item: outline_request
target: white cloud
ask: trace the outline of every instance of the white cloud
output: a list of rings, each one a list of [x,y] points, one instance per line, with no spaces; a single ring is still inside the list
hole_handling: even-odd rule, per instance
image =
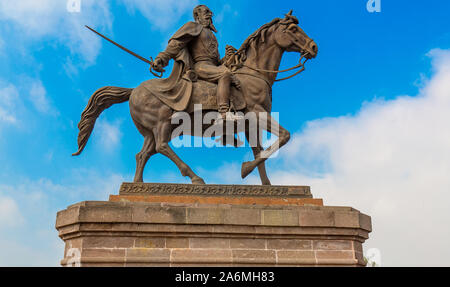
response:
[[[30,99],[36,109],[40,112],[44,114],[50,114],[57,115],[58,113],[51,105],[47,96],[47,93],[45,88],[40,80],[33,80],[35,81],[31,81],[31,86],[29,94],[30,94]]]
[[[0,194],[0,229],[4,228],[5,227],[15,226],[19,224],[23,221],[23,219],[16,202],[13,198],[9,197],[1,196]]]
[[[191,13],[194,7],[198,4],[198,0],[154,0],[150,1],[132,0],[122,0],[129,12],[133,13],[137,10],[151,23],[153,27],[161,30],[165,30],[169,28],[174,24],[186,13]]]
[[[0,124],[3,123],[14,124],[18,121],[14,112],[18,104],[19,100],[19,95],[17,90],[15,86],[11,84],[6,84],[0,81]]]
[[[366,246],[380,248],[383,265],[422,266],[449,265],[450,251],[448,244],[450,238],[450,50],[433,50],[430,54],[433,60],[434,74],[417,97],[402,96],[393,100],[365,103],[357,115],[323,119],[310,122],[302,131],[294,135],[289,145],[280,153],[282,157],[273,161],[283,164],[282,168],[274,173],[271,178],[273,183],[284,184],[307,184],[312,186],[313,195],[323,198],[327,205],[341,205],[352,206],[372,216],[373,232]]]
[[[54,152],[53,150],[49,150],[44,156],[45,160],[50,162],[52,161],[54,156]]]
[[[4,43],[4,41],[0,36],[0,57],[3,53]]]
[[[225,4],[222,9],[219,13],[215,15],[214,21],[219,24],[222,23],[225,18],[226,14],[231,13],[232,11],[231,6],[229,4]]]
[[[44,39],[50,39],[68,47],[72,55],[80,55],[87,65],[94,63],[101,47],[101,43],[100,39],[85,29],[83,25],[88,24],[100,29],[107,28],[111,28],[112,22],[108,4],[106,0],[82,0],[82,11],[79,13],[68,13],[66,5],[67,1],[55,0],[18,0],[14,1],[0,1],[0,21],[13,24],[16,34],[21,36],[15,37],[4,44],[5,46],[12,45],[15,47],[21,42],[25,45],[32,42]]]
[[[117,194],[120,185],[124,180],[123,176],[116,174],[101,174],[92,170],[80,169],[71,171],[69,176],[57,182],[44,178],[38,180],[16,177],[17,184],[7,185],[0,183],[0,266],[58,266],[63,255],[64,245],[55,228],[55,220],[57,211],[64,209],[69,205],[85,200],[108,200],[109,194]]]
[[[122,121],[118,120],[112,123],[104,119],[99,119],[96,124],[95,133],[96,137],[97,138],[93,140],[98,143],[98,145],[102,147],[102,150],[109,152],[113,151],[120,143],[120,139],[122,138],[122,134],[120,130],[120,125]]]
[[[58,115],[59,113],[51,104],[47,96],[47,92],[39,79],[36,79],[27,77],[23,77],[20,86],[25,87],[19,89],[18,86],[11,84],[0,79],[0,126],[8,124],[9,125],[22,126],[23,128],[24,119],[29,111],[24,104],[28,101],[31,102],[38,112],[50,115]]]
[[[66,57],[65,64],[64,62],[63,67],[67,75],[71,78],[78,75],[78,71],[77,66],[74,62],[70,57]]]

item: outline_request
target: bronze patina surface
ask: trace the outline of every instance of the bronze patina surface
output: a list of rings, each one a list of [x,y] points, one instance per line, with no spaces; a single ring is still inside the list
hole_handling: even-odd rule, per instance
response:
[[[180,184],[158,183],[122,183],[120,190],[120,195],[180,195],[213,196],[236,196],[241,197],[246,196],[257,197],[306,198],[313,198],[309,186],[271,186],[249,185],[216,185],[212,184],[204,185]]]
[[[144,137],[143,149],[136,156],[136,170],[134,182],[143,182],[144,167],[151,156],[160,153],[175,163],[183,176],[188,176],[193,184],[205,184],[204,180],[182,161],[169,144],[173,136],[173,132],[179,125],[170,122],[175,113],[185,111],[194,123],[195,118],[192,109],[193,104],[204,103],[208,109],[217,110],[223,121],[237,122],[237,116],[231,112],[231,107],[245,115],[254,114],[256,118],[256,128],[248,123],[248,119],[244,119],[245,133],[248,142],[256,134],[256,143],[251,144],[254,160],[242,163],[241,174],[243,179],[257,167],[263,186],[271,184],[266,172],[265,161],[289,141],[291,134],[272,117],[272,86],[276,81],[293,77],[304,70],[304,62],[317,56],[319,46],[300,28],[298,19],[290,12],[283,18],[277,18],[263,25],[247,38],[239,49],[227,45],[225,57],[219,58],[218,45],[212,11],[204,5],[199,5],[193,10],[194,21],[186,23],[171,37],[165,50],[158,54],[154,61],[145,59],[90,28],[93,31],[129,53],[150,64],[151,71],[163,73],[170,60],[175,60],[171,75],[164,79],[157,78],[146,81],[134,89],[108,86],[99,89],[92,96],[79,121],[78,150],[74,155],[79,155],[85,147],[99,115],[112,105],[129,101],[131,116],[138,130]],[[300,54],[299,63],[290,69],[279,70],[282,57],[285,52],[295,52]],[[264,130],[279,138],[269,147],[264,150],[260,137]],[[203,132],[212,125],[201,122],[199,130],[183,131],[184,135],[211,137]],[[300,69],[290,76],[282,79],[276,79],[279,73],[296,70]],[[219,143],[237,145],[236,139],[229,141],[222,137]]]
[[[102,87],[94,93],[82,114],[79,128],[77,156],[83,151],[100,114],[112,105],[128,101],[132,119],[144,139],[143,149],[136,156],[136,171],[133,183],[123,183],[118,195],[110,195],[109,201],[88,201],[77,203],[57,213],[56,226],[60,237],[65,243],[63,266],[175,266],[365,266],[362,246],[372,229],[371,218],[353,208],[324,206],[322,199],[312,198],[310,186],[282,186],[272,185],[267,175],[265,161],[289,141],[291,134],[272,117],[272,86],[276,81],[291,78],[303,71],[305,62],[317,56],[318,46],[300,27],[298,19],[290,12],[263,25],[247,38],[239,49],[227,46],[225,57],[220,59],[211,10],[203,4],[194,8],[194,21],[186,23],[170,39],[166,48],[154,59],[147,60],[90,28],[94,32],[127,52],[148,63],[151,71],[157,78],[146,81],[136,88]],[[248,142],[256,128],[257,145],[251,145],[254,160],[242,163],[241,174],[244,178],[257,167],[262,185],[208,185],[185,163],[181,160],[169,144],[178,125],[171,122],[175,113],[182,112],[193,122],[196,117],[195,104],[203,104],[206,109],[216,111],[225,122],[232,108],[246,115],[255,114],[257,122],[255,127],[245,121],[245,135]],[[190,178],[192,184],[143,183],[143,171],[148,160],[158,152],[176,164],[182,175]],[[300,61],[290,69],[279,70],[284,52],[298,52]],[[260,139],[265,130],[278,138],[265,150]],[[203,132],[211,126],[202,121],[199,135],[195,128],[182,135],[205,136]],[[169,78],[160,79],[171,59],[175,61]],[[278,73],[293,71],[290,77],[278,78]],[[236,113],[229,119],[236,124]]]
[[[309,186],[273,186],[251,185],[209,185],[181,184],[155,183],[122,183],[120,190],[119,195],[110,195],[110,201],[117,202],[180,203],[203,204],[220,204],[243,205],[290,206],[301,206],[308,205],[323,206],[323,199],[313,199]]]

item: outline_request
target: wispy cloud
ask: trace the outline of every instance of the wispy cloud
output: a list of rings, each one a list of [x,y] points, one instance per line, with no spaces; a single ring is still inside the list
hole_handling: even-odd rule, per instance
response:
[[[224,5],[222,9],[219,13],[215,15],[215,17],[214,21],[219,24],[222,23],[227,15],[237,15],[237,11],[233,12],[231,7],[228,3]]]
[[[90,24],[100,29],[111,28],[112,22],[112,18],[107,0],[82,0],[82,13],[68,13],[66,5],[66,1],[56,0],[20,0],[16,1],[0,1],[0,22],[12,24],[13,31],[16,32],[10,34],[8,40],[4,45],[25,45],[46,39],[50,39],[61,45],[67,46],[73,56],[79,56],[87,66],[94,63],[101,47],[101,42],[99,38],[84,29],[84,24]],[[2,33],[6,33],[5,29]]]
[[[13,198],[5,196],[3,196],[0,192],[0,230],[6,227],[16,226],[22,223],[23,219],[16,202]]]
[[[198,0],[154,0],[150,1],[132,0],[121,0],[127,8],[130,13],[134,13],[137,11],[143,15],[151,24],[154,27],[161,30],[165,30],[172,27],[180,18],[180,17],[189,12],[192,12],[193,8],[198,4]]]
[[[109,122],[108,120],[104,119],[99,119],[96,124],[95,132],[96,138],[94,140],[103,150],[107,152],[111,152],[119,146],[122,135],[122,133],[120,130],[121,121],[117,120],[113,122]]]
[[[29,94],[30,94],[30,100],[33,104],[37,111],[44,114],[54,115],[58,115],[59,114],[57,110],[53,107],[52,106],[48,97],[47,98],[47,93],[45,88],[40,80],[35,80],[31,82],[31,86]]]
[[[16,87],[14,85],[5,83],[0,80],[0,125],[3,123],[11,124],[15,124],[17,121],[15,110],[20,100],[19,98],[19,94]]]
[[[27,85],[18,86],[0,79],[0,127],[3,125],[9,125],[22,126],[23,128],[24,119],[28,118],[29,114],[34,111],[28,107],[29,102],[35,108],[37,112],[47,115],[57,115],[59,114],[58,110],[54,107],[52,105],[45,88],[40,80],[38,79],[27,77],[23,77],[21,82],[26,82]]]
[[[0,57],[3,53],[4,43],[4,41],[1,36],[0,34]]]

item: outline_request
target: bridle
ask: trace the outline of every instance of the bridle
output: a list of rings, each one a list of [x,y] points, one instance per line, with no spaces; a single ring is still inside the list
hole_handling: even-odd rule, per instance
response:
[[[294,77],[298,75],[304,71],[305,69],[305,64],[309,59],[306,57],[310,54],[307,50],[306,52],[302,54],[297,65],[288,69],[275,71],[276,70],[267,70],[254,67],[252,67],[244,63],[243,63],[239,66],[244,67],[245,67],[257,72],[262,73],[271,73],[275,74],[287,72],[300,68],[300,70],[289,76],[280,79],[276,79],[275,82],[277,82],[289,79]],[[244,73],[246,72],[239,72],[237,71],[232,73],[237,74],[241,74],[250,75],[259,78],[263,80],[270,86],[271,86],[268,80],[263,77],[258,76],[254,74]],[[305,47],[308,47],[313,40],[313,39],[309,38],[305,43]],[[293,43],[302,50],[306,50],[304,48],[294,40]],[[294,38],[292,34],[292,32],[288,31],[290,37]],[[302,62],[303,58],[305,60]]]

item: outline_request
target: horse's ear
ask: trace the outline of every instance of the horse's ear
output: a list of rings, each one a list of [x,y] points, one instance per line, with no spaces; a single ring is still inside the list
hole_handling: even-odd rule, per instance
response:
[[[298,24],[298,20],[295,16],[291,15],[293,14],[293,10],[290,10],[288,14],[284,15],[287,17],[285,17],[285,21],[289,22],[291,21],[295,23],[296,24]]]

